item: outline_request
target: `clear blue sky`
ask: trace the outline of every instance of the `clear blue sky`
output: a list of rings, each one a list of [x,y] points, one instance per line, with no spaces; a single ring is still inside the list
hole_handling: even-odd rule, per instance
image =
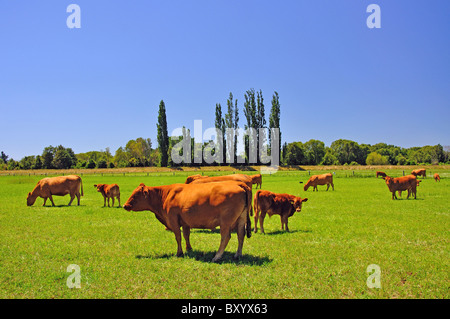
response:
[[[225,111],[229,91],[239,100],[241,126],[244,125],[243,103],[245,91],[251,88],[263,90],[267,116],[273,91],[279,92],[281,107],[281,129],[283,142],[306,141],[312,138],[324,141],[327,146],[340,137],[370,144],[384,142],[405,147],[440,144],[450,145],[449,121],[450,115],[450,0],[421,1],[305,0],[266,1],[262,0],[191,0],[127,1],[47,0],[43,1],[1,0],[0,5],[0,150],[17,160],[26,155],[38,155],[47,145],[72,147],[76,153],[110,148],[113,153],[130,139],[150,137],[156,147],[156,126],[158,105],[162,98],[166,103],[169,132],[182,125],[192,129],[195,119],[203,120],[204,129],[213,125],[215,103],[221,103]],[[67,5],[77,3],[81,9],[81,29],[70,29],[66,27]],[[381,29],[368,29],[366,8],[373,2],[381,7]]]

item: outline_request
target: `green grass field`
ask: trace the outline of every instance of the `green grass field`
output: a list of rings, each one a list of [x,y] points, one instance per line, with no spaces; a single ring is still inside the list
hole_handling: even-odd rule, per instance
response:
[[[210,263],[219,245],[221,235],[218,231],[192,230],[191,241],[194,250],[181,258],[176,258],[176,242],[172,233],[164,229],[151,212],[127,212],[121,208],[103,208],[103,198],[92,185],[98,183],[118,183],[121,189],[122,205],[140,182],[152,186],[184,182],[187,173],[171,173],[131,175],[83,175],[84,196],[80,206],[66,207],[70,197],[54,197],[56,207],[41,207],[43,201],[40,197],[32,207],[26,207],[26,195],[43,176],[0,176],[0,298],[449,298],[450,171],[442,169],[440,184],[428,177],[418,187],[418,198],[406,200],[406,192],[401,200],[393,201],[384,180],[374,178],[374,171],[360,170],[354,174],[350,171],[337,171],[334,181],[336,190],[326,192],[323,185],[318,192],[304,192],[300,181],[307,181],[308,172],[282,172],[269,176],[263,176],[263,189],[308,197],[302,211],[289,219],[290,234],[282,231],[279,216],[265,219],[266,234],[257,233],[245,239],[242,259],[236,262],[232,259],[237,247],[237,236],[233,233],[222,262]],[[81,289],[69,289],[65,283],[70,273],[65,270],[71,263],[80,266]],[[378,264],[381,270],[381,288],[368,288],[366,268],[371,264]],[[400,176],[402,170],[390,170],[389,175]]]

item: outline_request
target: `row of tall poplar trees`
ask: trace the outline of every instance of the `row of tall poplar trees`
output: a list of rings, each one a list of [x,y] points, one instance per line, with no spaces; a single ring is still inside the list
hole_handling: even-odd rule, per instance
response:
[[[243,129],[256,128],[257,135],[256,144],[259,140],[259,128],[269,128],[269,146],[271,143],[271,133],[270,128],[280,128],[280,107],[279,96],[276,90],[273,94],[271,102],[271,108],[267,126],[264,101],[262,90],[256,91],[253,88],[246,91],[244,95],[244,104],[243,109],[246,122]],[[226,163],[226,128],[237,130],[239,129],[239,111],[238,100],[234,98],[231,91],[226,102],[227,108],[225,115],[222,111],[222,107],[220,103],[216,103],[215,110],[215,129],[222,131],[223,140],[218,142],[220,147],[224,150],[223,155],[223,163]],[[160,163],[162,167],[167,167],[169,163],[169,158],[170,140],[168,133],[166,111],[165,102],[161,100],[158,111],[157,134],[158,147],[160,154]],[[237,163],[237,137],[235,134],[234,139],[234,148],[233,153],[235,157],[232,163]],[[280,130],[278,143],[279,147],[278,151],[281,155],[281,132]],[[246,154],[248,154],[249,144],[249,140],[247,136],[246,141]],[[260,145],[256,145],[257,155],[259,149]],[[259,160],[254,164],[259,164]],[[269,152],[274,151],[269,149]]]

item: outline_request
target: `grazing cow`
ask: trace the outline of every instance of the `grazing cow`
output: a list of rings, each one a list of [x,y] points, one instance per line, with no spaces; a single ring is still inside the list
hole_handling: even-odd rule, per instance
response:
[[[194,175],[188,176],[185,182],[185,184],[189,184],[193,181],[197,179],[206,178],[210,177],[209,176],[205,176],[198,174],[196,175]]]
[[[383,172],[379,171],[376,172],[376,177],[378,178],[380,176],[383,178],[387,176],[387,174]]]
[[[233,174],[231,175],[216,176],[210,177],[197,179],[193,180],[190,184],[198,184],[215,182],[230,181],[234,181],[241,182],[245,183],[248,187],[252,188],[252,180],[248,175],[242,174]]]
[[[221,241],[219,249],[212,261],[217,262],[222,256],[230,238],[232,229],[237,229],[238,247],[235,258],[241,257],[245,234],[249,239],[251,235],[251,224],[249,215],[252,209],[251,199],[251,190],[245,183],[229,181],[228,182],[197,184],[176,184],[154,187],[148,187],[141,183],[134,191],[123,207],[128,211],[138,211],[149,210],[153,212],[158,220],[170,230],[174,232],[178,247],[176,256],[183,256],[183,251],[181,245],[181,234],[180,227],[182,227],[186,245],[186,250],[192,250],[189,238],[191,228],[212,229],[219,226],[221,234]]]
[[[412,192],[413,196],[414,194],[414,198],[416,198],[416,188],[418,183],[417,182],[416,176],[412,175],[408,175],[402,177],[392,178],[388,176],[384,177],[385,182],[389,189],[392,193],[392,199],[397,199],[396,195],[394,194],[398,191],[401,191],[408,190],[408,193],[407,200]]]
[[[410,173],[413,175],[417,177],[418,176],[423,176],[424,179],[426,176],[426,169],[417,169],[415,170],[414,170]]]
[[[262,182],[262,176],[261,174],[257,174],[255,175],[250,175],[249,177],[251,178],[252,184],[256,184],[256,189],[258,189],[258,185],[261,190]]]
[[[440,183],[440,175],[437,173],[435,173],[434,176],[434,178],[436,182],[439,181]]]
[[[254,207],[255,213],[254,222],[255,220],[254,232],[257,233],[257,223],[259,218],[261,232],[264,233],[263,221],[267,213],[270,217],[275,214],[280,215],[281,223],[281,229],[289,232],[288,223],[288,218],[292,216],[296,212],[300,212],[302,207],[302,203],[307,201],[309,199],[286,194],[279,194],[264,190],[258,190],[254,197]]]
[[[306,184],[304,186],[304,191],[307,191],[310,186],[312,186],[314,192],[314,190],[318,190],[317,186],[320,185],[327,185],[327,189],[326,190],[328,191],[330,184],[332,187],[334,192],[334,190],[333,177],[331,173],[327,173],[327,174],[318,175],[314,175],[310,177]]]
[[[82,181],[80,177],[76,175],[69,175],[67,176],[61,176],[49,178],[45,178],[39,181],[35,187],[32,192],[28,193],[27,200],[27,205],[32,206],[35,202],[38,196],[44,199],[43,207],[45,206],[47,199],[50,199],[52,206],[55,206],[52,195],[59,196],[64,196],[70,193],[70,201],[68,206],[70,206],[76,195],[79,207],[80,203],[80,187],[81,189],[81,196],[84,196],[83,192]]]
[[[106,205],[106,198],[108,201],[108,207],[110,207],[110,198],[112,198],[112,206],[114,206],[114,202],[116,197],[119,203],[117,207],[121,207],[120,202],[120,190],[118,185],[116,184],[110,184],[112,185],[104,184],[97,184],[93,186],[96,187],[98,192],[99,192],[103,195],[104,199],[104,208]]]

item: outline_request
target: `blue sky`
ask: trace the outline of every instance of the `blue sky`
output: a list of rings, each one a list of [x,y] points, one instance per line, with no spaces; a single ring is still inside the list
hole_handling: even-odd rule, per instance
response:
[[[423,1],[301,0],[268,1],[256,0],[199,1],[195,0],[119,1],[46,0],[42,1],[2,0],[0,4],[0,150],[17,160],[26,155],[38,155],[48,145],[72,147],[76,153],[110,148],[113,153],[130,139],[150,137],[156,147],[156,126],[158,105],[161,99],[165,100],[169,131],[182,126],[193,129],[194,119],[203,120],[203,129],[213,126],[215,103],[221,103],[224,110],[229,91],[238,99],[242,127],[244,123],[243,104],[245,91],[251,88],[262,90],[268,116],[273,92],[279,92],[281,107],[281,129],[283,142],[321,140],[328,146],[336,139],[343,138],[371,144],[384,142],[405,147],[440,144],[450,145],[448,122],[450,114],[450,2],[446,0]],[[81,9],[81,29],[69,29],[66,25],[67,5],[77,3]],[[373,2],[381,7],[381,29],[368,29],[366,8]]]

